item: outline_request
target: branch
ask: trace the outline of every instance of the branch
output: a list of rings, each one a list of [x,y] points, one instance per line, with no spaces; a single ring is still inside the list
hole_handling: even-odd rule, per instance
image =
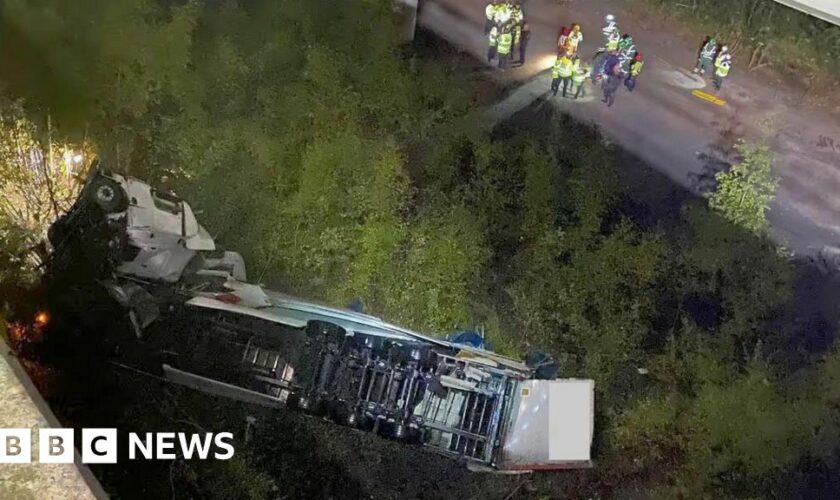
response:
[[[53,208],[55,217],[58,218],[60,215],[58,206],[55,198],[51,180],[51,172],[50,172],[53,160],[51,130],[51,117],[48,112],[47,120],[48,136],[48,152],[47,161],[41,163],[47,187],[48,194]]]

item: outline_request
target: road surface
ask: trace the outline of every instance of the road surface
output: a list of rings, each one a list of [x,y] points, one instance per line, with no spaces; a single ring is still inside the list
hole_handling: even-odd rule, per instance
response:
[[[579,120],[597,125],[605,135],[685,187],[699,194],[713,185],[714,173],[725,166],[736,138],[766,142],[775,151],[774,171],[781,181],[769,215],[774,239],[800,255],[814,255],[840,246],[840,120],[829,112],[805,107],[801,96],[739,66],[737,56],[733,71],[718,94],[707,83],[690,72],[700,40],[683,39],[666,29],[653,17],[638,18],[607,0],[564,1],[554,0],[527,0],[524,9],[532,34],[525,66],[499,73],[499,78],[520,84],[490,114],[500,120],[546,95],[550,78],[546,71],[553,62],[555,36],[560,26],[580,22],[585,37],[579,53],[588,57],[602,44],[601,27],[606,13],[617,14],[621,30],[632,34],[647,63],[634,93],[621,90],[612,109],[605,106],[590,87],[590,97],[582,102],[554,97],[554,102]],[[486,56],[486,39],[483,34],[485,0],[424,0],[418,22],[483,61]],[[691,95],[696,88],[727,101],[721,106]]]

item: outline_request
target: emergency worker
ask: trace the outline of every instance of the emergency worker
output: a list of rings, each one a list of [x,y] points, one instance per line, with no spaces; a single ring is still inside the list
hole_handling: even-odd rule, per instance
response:
[[[704,75],[707,68],[711,68],[716,58],[718,47],[717,42],[714,36],[708,38],[701,48],[698,54],[698,60],[693,72],[696,74]]]
[[[503,69],[507,69],[512,48],[513,42],[513,36],[510,26],[505,26],[498,38],[497,50],[499,61],[499,68]]]
[[[562,96],[565,97],[574,72],[574,64],[572,60],[566,52],[560,52],[552,68],[552,80],[551,89],[553,93],[552,95],[556,96],[558,92],[560,84],[562,83],[563,89]]]
[[[732,58],[727,46],[723,45],[714,62],[715,70],[713,81],[716,90],[720,90],[724,79],[727,77],[731,69]]]

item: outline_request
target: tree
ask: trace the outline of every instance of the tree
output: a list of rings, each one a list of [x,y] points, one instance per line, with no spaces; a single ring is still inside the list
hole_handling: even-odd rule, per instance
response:
[[[741,157],[741,161],[728,170],[716,174],[717,189],[708,195],[709,203],[712,208],[721,212],[725,218],[737,225],[755,234],[765,233],[768,228],[766,212],[769,208],[769,204],[774,197],[778,181],[772,174],[772,154],[767,146],[754,146],[741,141],[735,146]]]
[[[47,229],[53,220],[68,210],[78,195],[88,167],[93,155],[89,144],[72,144],[53,141],[48,126],[46,136],[42,142],[38,128],[26,118],[20,102],[6,102],[0,105],[0,240],[4,241],[0,252],[4,252],[7,265],[5,271],[9,273],[13,271],[27,273],[37,262],[30,250],[46,237]]]

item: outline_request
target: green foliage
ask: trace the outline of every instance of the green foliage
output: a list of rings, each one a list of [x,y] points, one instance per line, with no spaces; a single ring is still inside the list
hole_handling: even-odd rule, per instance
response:
[[[689,206],[683,211],[689,232],[680,252],[679,285],[682,294],[699,293],[713,298],[721,304],[725,320],[721,326],[722,339],[731,343],[726,355],[727,359],[743,361],[754,355],[761,342],[774,334],[767,329],[768,321],[790,300],[793,286],[793,269],[789,260],[779,257],[772,243],[765,239],[758,239],[704,208]]]
[[[229,460],[223,461],[211,460],[204,464],[197,470],[193,470],[188,463],[184,465],[185,472],[183,474],[186,480],[196,485],[198,496],[205,498],[221,500],[225,499],[238,498],[245,500],[259,500],[271,497],[274,483],[267,474],[254,467],[246,457],[237,454]]]
[[[680,414],[676,400],[670,400],[663,398],[643,398],[631,406],[617,418],[616,425],[611,436],[610,465],[616,468],[616,472],[625,475],[640,475],[647,477],[654,475],[663,475],[678,465],[684,454],[686,436],[681,435]]]
[[[836,76],[840,74],[834,61],[840,58],[840,27],[821,20],[772,0],[694,0],[687,2],[676,0],[641,0],[644,5],[658,5],[669,12],[683,18],[689,23],[700,27],[718,35],[718,40],[729,44],[729,48],[749,54],[744,60],[757,65],[758,50],[762,50],[768,61],[782,68],[790,67],[797,71],[820,69]]]
[[[712,208],[721,212],[727,220],[755,234],[766,232],[768,228],[766,212],[773,197],[779,180],[772,175],[772,154],[767,146],[754,146],[741,142],[735,148],[743,158],[730,169],[716,174],[717,189],[709,195],[709,203]]]
[[[104,4],[97,2],[36,2],[16,1],[4,2],[2,9],[3,28],[2,47],[14,47],[14,52],[5,49],[2,75],[12,90],[56,115],[57,120],[81,128],[86,124],[109,139],[101,143],[111,145],[118,160],[124,160],[116,150],[118,145],[125,151],[132,129],[148,110],[151,102],[150,95],[172,84],[189,63],[191,35],[195,20],[195,6],[189,3],[182,7],[168,9],[153,1],[117,0]],[[106,155],[112,151],[100,151]]]
[[[633,481],[666,498],[761,495],[771,476],[789,469],[804,455],[829,456],[840,433],[840,363],[836,354],[787,383],[763,346],[780,337],[773,322],[790,302],[793,270],[767,240],[765,211],[775,188],[768,149],[739,144],[743,161],[718,176],[720,186],[705,206],[687,205],[680,227],[668,233],[641,229],[619,209],[623,197],[613,152],[595,132],[538,114],[552,125],[494,140],[477,128],[469,84],[444,63],[419,57],[412,68],[399,44],[390,1],[330,2],[326,0],[173,2],[115,0],[106,5],[45,0],[38,2],[9,1],[3,5],[2,47],[20,47],[14,55],[5,50],[0,70],[7,92],[27,97],[27,111],[36,119],[49,110],[62,134],[88,137],[109,165],[172,186],[202,212],[201,218],[220,243],[244,252],[253,280],[339,305],[360,297],[369,312],[433,335],[483,323],[496,347],[511,354],[546,348],[560,361],[562,375],[596,379],[598,452],[606,463],[597,477],[599,488]],[[179,478],[197,491],[216,491],[221,496],[265,496],[271,483],[244,461],[223,465],[210,479],[184,469]],[[746,2],[734,2],[723,11],[736,24]],[[15,232],[0,234],[6,246],[24,246]],[[0,273],[12,254],[0,251]]]
[[[767,376],[759,370],[753,369],[735,383],[724,386],[713,384],[706,385],[699,394],[691,414],[692,425],[697,429],[688,447],[688,468],[707,476],[707,480],[712,481],[722,474],[741,475],[746,478],[759,478],[772,471],[791,465],[810,445],[810,432],[806,415],[800,415],[798,409],[780,396]]]
[[[49,125],[45,135],[34,122],[27,117],[20,101],[0,100],[0,242],[0,283],[34,282],[43,255],[33,251],[45,237],[50,222],[63,213],[72,205],[81,189],[83,179],[87,169],[86,163],[92,156],[89,144],[74,144],[53,141]]]
[[[478,274],[487,258],[487,254],[480,230],[471,220],[469,213],[461,207],[452,207],[444,213],[432,215],[416,223],[406,244],[393,258],[392,274],[385,268],[381,269],[382,281],[389,281],[379,293],[388,294],[382,299],[392,316],[418,328],[425,328],[434,333],[449,332],[461,325],[470,325],[470,301],[472,294],[471,286],[479,278]]]

